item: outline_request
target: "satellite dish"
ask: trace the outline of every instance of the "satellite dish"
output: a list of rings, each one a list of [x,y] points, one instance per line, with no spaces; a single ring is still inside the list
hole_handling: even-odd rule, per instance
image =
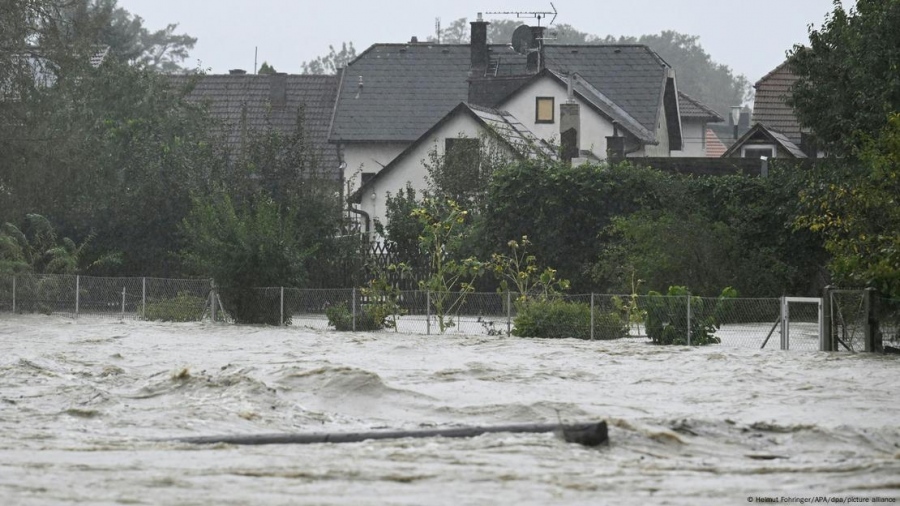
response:
[[[531,28],[525,24],[516,28],[512,36],[512,46],[515,51],[526,56],[533,45],[534,40]]]

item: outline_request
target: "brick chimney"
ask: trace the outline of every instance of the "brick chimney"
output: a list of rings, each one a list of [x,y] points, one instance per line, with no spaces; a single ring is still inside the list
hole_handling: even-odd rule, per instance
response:
[[[543,45],[544,29],[546,28],[539,26],[532,26],[531,28],[533,43],[527,56],[526,67],[526,71],[530,73],[537,73],[545,67],[544,50]]]
[[[560,105],[560,121],[561,157],[565,162],[570,163],[573,158],[579,157],[580,153],[580,106],[574,99],[573,82],[576,76],[569,74],[567,81],[568,96],[566,102]]]
[[[270,105],[273,107],[286,107],[286,89],[287,73],[273,73],[268,76],[269,80],[269,93]]]
[[[471,73],[472,76],[483,76],[487,70],[489,59],[489,55],[487,41],[487,27],[489,23],[482,20],[482,13],[478,12],[477,20],[470,23],[471,27],[470,39]]]

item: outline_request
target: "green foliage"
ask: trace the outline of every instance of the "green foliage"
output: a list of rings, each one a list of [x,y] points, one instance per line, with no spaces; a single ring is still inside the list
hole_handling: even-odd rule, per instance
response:
[[[445,140],[445,149],[440,152],[435,144],[424,163],[430,194],[440,200],[452,200],[479,215],[484,207],[489,184],[495,171],[509,164],[511,156],[494,140],[488,136],[474,138],[460,137]]]
[[[810,28],[808,46],[795,46],[790,55],[791,68],[798,79],[793,85],[789,101],[802,124],[812,129],[821,145],[828,153],[844,157],[857,155],[870,139],[876,138],[886,125],[888,113],[900,110],[900,35],[900,0],[858,0],[854,9],[846,11],[840,2],[835,2],[834,10],[819,29]]]
[[[464,303],[468,295],[474,291],[473,282],[484,272],[484,264],[473,257],[458,260],[452,256],[466,239],[464,224],[468,213],[453,201],[439,201],[435,199],[426,199],[421,207],[414,210],[413,214],[420,222],[423,232],[419,239],[420,250],[427,254],[430,275],[425,279],[419,281],[420,290],[431,292],[431,301],[441,333],[455,324],[451,317]]]
[[[356,58],[357,54],[352,42],[343,42],[339,52],[331,45],[329,45],[329,54],[301,63],[301,73],[318,75],[327,74],[336,74],[338,69],[346,67],[352,61]]]
[[[36,273],[75,274],[90,269],[120,262],[120,255],[116,253],[107,254],[86,265],[84,252],[94,235],[89,235],[81,245],[77,245],[74,241],[67,237],[59,239],[53,225],[44,217],[37,214],[26,215],[25,225],[21,230],[11,223],[5,223],[0,229],[0,273]]]
[[[146,308],[144,316],[145,320],[171,322],[184,322],[199,321],[204,313],[206,303],[206,299],[183,292],[179,292],[176,297],[149,303]]]
[[[408,184],[405,189],[400,190],[396,195],[387,194],[385,206],[385,214],[388,224],[385,230],[380,223],[376,223],[376,232],[383,236],[392,249],[405,264],[414,265],[420,261],[421,255],[419,248],[419,238],[422,234],[422,226],[418,218],[413,214],[414,210],[423,204],[417,199],[415,190]],[[422,197],[425,199],[429,198],[429,194],[425,192]]]
[[[831,270],[837,283],[846,286],[872,286],[889,297],[900,297],[900,207],[897,200],[900,195],[900,114],[891,114],[887,128],[876,138],[868,140],[861,149],[860,161],[836,160],[821,165],[818,170],[808,175],[808,184],[802,193],[804,212],[797,220],[798,225],[824,237],[828,252],[832,254]]]
[[[353,316],[345,302],[337,305],[326,308],[326,314],[329,324],[339,331],[351,331],[354,329]],[[355,331],[372,331],[384,328],[384,322],[383,318],[370,308],[365,307],[356,315]]]
[[[220,285],[223,303],[233,318],[240,323],[281,324],[279,306],[269,295],[264,302],[258,293],[245,289],[252,287],[303,286],[307,273],[307,259],[316,246],[304,241],[301,231],[302,221],[296,210],[278,205],[272,198],[261,192],[237,205],[227,194],[220,194],[194,198],[194,207],[181,226],[187,245],[182,254],[187,264],[199,273],[213,278]]]
[[[626,215],[641,209],[659,209],[666,203],[680,202],[680,178],[656,170],[622,164],[610,167],[595,165],[568,166],[564,164],[538,161],[523,161],[509,167],[496,171],[489,187],[488,201],[479,228],[479,242],[489,251],[506,251],[509,238],[527,236],[531,242],[529,252],[546,264],[556,267],[559,278],[572,280],[572,289],[585,293],[594,289],[589,269],[608,240],[607,228],[616,216]]]
[[[536,257],[527,253],[527,249],[531,244],[527,236],[522,236],[520,241],[511,240],[507,243],[510,254],[494,253],[486,267],[500,279],[500,286],[498,291],[505,292],[512,290],[517,293],[517,301],[522,302],[530,298],[535,297],[544,300],[569,288],[569,281],[558,279],[556,270],[548,267],[542,270],[538,267]]]
[[[559,298],[527,300],[518,304],[512,335],[522,337],[549,338],[568,338],[591,339],[591,309],[589,303],[569,302]],[[614,339],[625,337],[628,332],[627,324],[617,312],[597,312],[594,319],[594,338],[599,339]]]
[[[258,69],[257,74],[262,75],[276,74],[277,72],[273,66],[268,63],[269,62],[264,61]]]
[[[737,292],[731,287],[725,288],[717,299],[713,300],[690,295],[689,290],[683,286],[671,286],[665,296],[652,290],[648,295],[646,328],[648,336],[657,344],[666,345],[688,345],[688,299],[690,299],[690,344],[696,346],[717,344],[722,341],[714,334],[721,327],[723,308],[722,300],[737,297]]]

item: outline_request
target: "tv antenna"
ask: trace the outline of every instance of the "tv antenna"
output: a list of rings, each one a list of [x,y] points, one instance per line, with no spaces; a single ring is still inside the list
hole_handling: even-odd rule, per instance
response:
[[[552,18],[548,24],[548,26],[553,24],[558,14],[557,10],[552,2],[549,2],[553,11],[505,11],[485,12],[485,14],[496,15],[514,15],[518,18],[528,18],[537,20],[537,26],[541,26],[541,20],[551,15],[552,15]]]

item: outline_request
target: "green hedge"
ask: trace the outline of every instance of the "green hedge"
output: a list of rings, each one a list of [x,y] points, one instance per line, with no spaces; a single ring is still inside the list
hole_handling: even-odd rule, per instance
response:
[[[337,331],[350,331],[354,330],[353,323],[353,317],[345,302],[337,305],[326,308],[326,314],[329,326],[333,326]],[[384,328],[384,319],[376,316],[377,312],[368,307],[364,307],[356,316],[355,331],[372,331]]]
[[[541,338],[568,338],[591,339],[591,309],[589,304],[557,300],[527,301],[519,305],[512,332],[514,336]],[[625,320],[617,312],[603,312],[595,311],[594,320],[594,339],[616,339],[627,336],[628,330]]]

